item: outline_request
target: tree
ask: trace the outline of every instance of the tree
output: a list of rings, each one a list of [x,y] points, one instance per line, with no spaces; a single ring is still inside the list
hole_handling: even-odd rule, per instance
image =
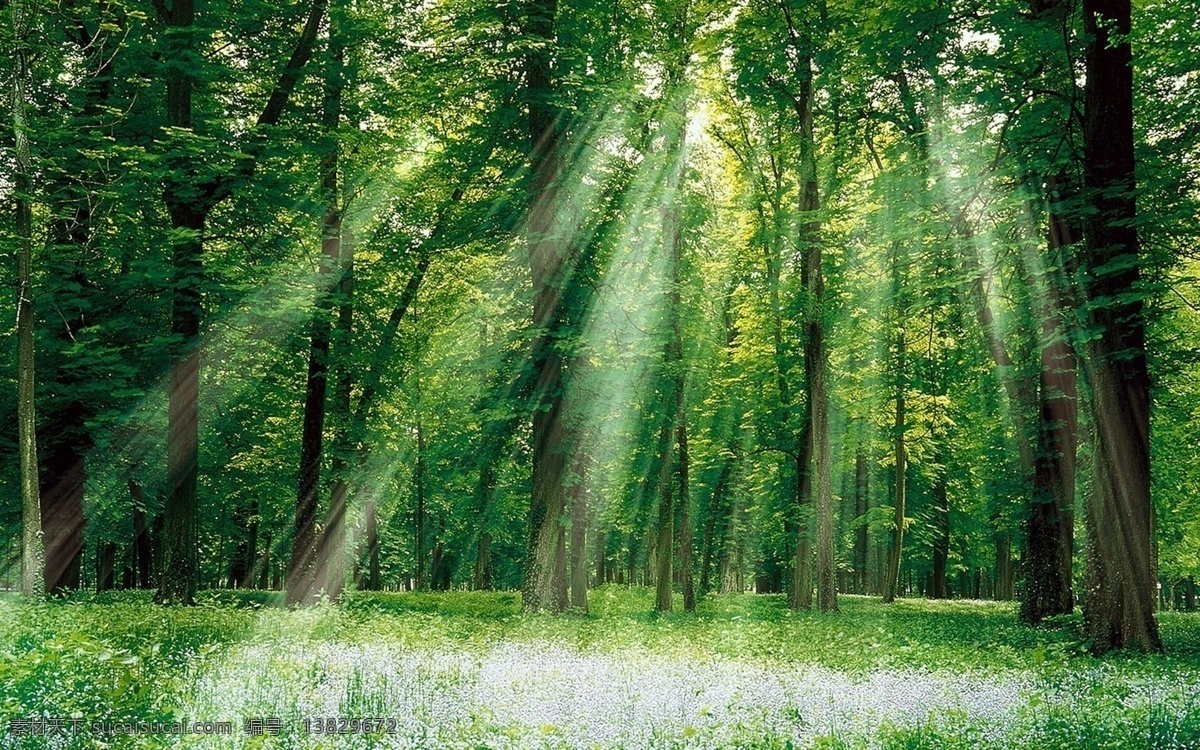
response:
[[[291,558],[289,565],[287,598],[290,605],[309,600],[318,593],[318,580],[326,578],[324,565],[341,552],[324,548],[335,538],[340,539],[340,534],[321,533],[319,542],[316,526],[325,423],[326,401],[330,360],[331,313],[333,309],[335,292],[340,292],[344,274],[342,256],[342,199],[340,185],[338,130],[342,112],[344,50],[335,5],[331,9],[328,39],[328,57],[322,117],[322,125],[330,141],[322,161],[321,192],[328,207],[321,223],[321,253],[319,265],[318,298],[312,320],[309,361],[306,382],[295,522]],[[340,528],[342,510],[335,510],[331,501],[330,521]],[[321,587],[333,581],[321,581]]]
[[[536,42],[528,53],[526,75],[530,170],[527,228],[531,275],[534,297],[531,365],[536,373],[532,427],[532,483],[527,570],[523,592],[526,608],[561,612],[567,605],[565,531],[561,519],[565,506],[566,443],[563,422],[563,382],[564,354],[559,347],[564,334],[560,299],[574,264],[569,256],[573,247],[563,238],[556,223],[559,209],[558,188],[563,176],[563,118],[556,105],[553,59],[557,0],[529,0],[526,33]]]
[[[253,175],[255,163],[252,157],[230,170],[213,175],[200,173],[188,142],[194,127],[193,106],[200,29],[196,23],[194,0],[175,0],[169,8],[161,1],[155,4],[160,20],[169,28],[165,36],[167,121],[175,139],[165,161],[168,170],[162,197],[172,225],[172,237],[171,330],[179,343],[170,375],[168,418],[167,461],[168,492],[165,506],[161,570],[156,598],[161,602],[192,603],[198,583],[197,534],[198,512],[199,396],[200,334],[202,318],[203,240],[205,224],[212,210],[231,196],[236,185]],[[277,124],[310,56],[325,12],[326,0],[314,0],[299,38],[255,124],[260,128]]]
[[[18,266],[17,285],[18,385],[18,430],[22,516],[20,591],[26,596],[37,597],[44,593],[44,573],[45,559],[39,493],[35,415],[35,368],[32,272],[32,168],[26,118],[29,75],[31,20],[27,0],[13,0],[9,8],[13,32],[15,67],[12,78],[11,103],[16,167],[13,196],[15,204]]]
[[[1132,49],[1130,45],[1131,7],[1129,0],[1083,0],[1084,26],[1088,36],[1084,116],[1085,199],[1090,210],[1084,217],[1085,265],[1091,277],[1086,293],[1092,334],[1087,346],[1089,387],[1094,434],[1094,478],[1087,516],[1090,542],[1085,619],[1095,652],[1126,648],[1143,651],[1160,651],[1162,646],[1154,616],[1156,583],[1152,554],[1153,512],[1150,493],[1150,379],[1146,360],[1145,316],[1140,270],[1144,262],[1136,226]]]

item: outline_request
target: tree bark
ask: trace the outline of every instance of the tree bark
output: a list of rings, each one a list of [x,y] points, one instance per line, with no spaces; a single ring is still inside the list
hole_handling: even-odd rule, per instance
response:
[[[825,343],[825,303],[820,226],[816,213],[820,207],[817,177],[816,146],[813,129],[813,86],[810,56],[802,62],[799,102],[797,106],[801,136],[801,185],[802,247],[804,254],[803,280],[807,296],[806,314],[805,373],[808,389],[811,445],[816,494],[817,580],[817,607],[823,611],[838,611],[837,586],[834,553],[834,514],[832,492],[832,474],[827,413],[828,405],[827,381],[828,355]]]
[[[32,298],[32,168],[26,116],[29,76],[29,41],[30,31],[25,0],[12,0],[10,10],[15,42],[11,97],[15,164],[14,185],[15,221],[18,263],[17,286],[18,386],[18,445],[20,482],[22,502],[22,533],[20,589],[25,596],[40,597],[45,591],[45,555],[39,492],[36,438],[34,324]]]
[[[1129,0],[1083,0],[1084,27],[1089,39],[1086,57],[1084,144],[1086,213],[1084,223],[1086,269],[1090,277],[1091,326],[1100,334],[1088,343],[1088,371],[1095,438],[1093,454],[1094,478],[1088,516],[1090,547],[1085,619],[1087,629],[1097,653],[1126,648],[1142,651],[1160,651],[1162,646],[1154,616],[1155,580],[1152,558],[1153,507],[1150,496],[1150,384],[1145,351],[1145,324],[1140,283],[1142,257],[1136,225],[1132,55],[1130,45],[1131,9]]]
[[[325,524],[317,542],[318,585],[333,600],[339,600],[345,586],[346,566],[345,522],[348,496],[347,457],[344,450],[350,422],[353,376],[349,361],[353,332],[354,242],[349,229],[342,225],[341,217],[345,210],[338,199],[341,174],[340,156],[341,142],[338,132],[341,122],[343,92],[347,84],[344,45],[340,24],[340,4],[330,5],[329,38],[329,63],[326,76],[323,110],[324,127],[335,139],[326,157],[324,181],[332,210],[338,211],[338,279],[334,294],[338,313],[331,339],[334,375],[334,394],[328,413],[334,429],[331,469],[332,482]]]
[[[331,327],[329,318],[332,308],[332,289],[340,255],[340,212],[336,204],[336,197],[330,196],[332,200],[330,209],[322,221],[322,251],[319,270],[318,299],[311,323],[310,350],[306,383],[297,496],[292,548],[287,579],[287,603],[292,604],[311,602],[317,594],[317,524],[320,472],[323,444]],[[326,172],[323,188],[336,191],[336,160],[332,172]]]
[[[529,539],[523,592],[526,609],[561,611],[567,606],[567,584],[565,574],[565,530],[560,520],[565,508],[564,476],[566,471],[563,419],[563,355],[557,346],[563,327],[560,301],[566,273],[570,270],[565,243],[555,236],[559,181],[563,175],[560,114],[553,103],[554,83],[552,65],[558,0],[530,0],[526,33],[538,42],[527,55],[526,70],[531,174],[528,191],[530,209],[527,221],[531,278],[534,291],[532,365],[537,374],[534,391],[532,425],[532,488],[529,521]]]
[[[1071,613],[1075,607],[1072,587],[1075,465],[1078,420],[1075,352],[1069,339],[1064,318],[1073,313],[1074,302],[1065,291],[1066,284],[1052,277],[1046,280],[1042,310],[1042,340],[1038,403],[1039,419],[1031,508],[1026,524],[1026,554],[1020,613],[1025,623],[1036,624],[1048,616]],[[1072,270],[1067,254],[1077,235],[1065,218],[1052,207],[1049,216],[1048,248],[1051,262],[1063,269],[1060,273],[1066,277]]]

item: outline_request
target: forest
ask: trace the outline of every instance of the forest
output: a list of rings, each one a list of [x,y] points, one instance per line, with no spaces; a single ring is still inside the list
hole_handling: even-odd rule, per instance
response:
[[[914,747],[935,734],[975,747],[1193,747],[1200,734],[1200,178],[1200,31],[1195,0],[644,0],[294,0],[0,0],[0,74],[7,96],[0,146],[5,334],[0,340],[0,530],[0,718],[80,715],[127,722],[220,706],[217,681],[277,685],[274,708],[249,697],[235,716],[403,716],[421,747],[673,747]],[[549,700],[617,699],[640,652],[659,666],[664,709],[622,704],[630,725],[603,725],[595,706],[506,724],[489,698],[422,694],[524,670]],[[894,690],[873,681],[948,668],[910,708],[789,709],[770,703],[848,680],[829,702]],[[708,714],[678,686],[736,684],[742,658],[761,685]],[[266,653],[290,669],[266,678],[245,665]],[[978,705],[1017,705],[994,716],[961,696],[1009,685]],[[293,721],[288,747],[324,747]],[[45,747],[12,728],[0,747]],[[1098,693],[1090,714],[1070,708],[1091,683]],[[995,681],[948,688],[983,668]],[[324,707],[297,708],[329,683]]]

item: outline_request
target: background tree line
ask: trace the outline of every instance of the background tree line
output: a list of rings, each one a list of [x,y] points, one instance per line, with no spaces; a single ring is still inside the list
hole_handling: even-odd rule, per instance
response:
[[[1027,0],[986,4],[890,0],[865,8],[837,0],[525,2],[316,0],[286,6],[217,0],[160,0],[147,7],[110,2],[6,0],[3,71],[12,104],[4,139],[5,276],[14,323],[5,341],[2,460],[6,566],[26,591],[153,587],[160,602],[192,602],[199,587],[283,588],[294,604],[356,588],[521,588],[531,609],[586,609],[588,588],[606,582],[656,586],[659,610],[717,591],[787,592],[793,607],[837,609],[837,593],[1016,598],[1031,624],[1082,605],[1095,648],[1158,648],[1155,606],[1194,607],[1200,548],[1197,179],[1195,34],[1159,2]]]

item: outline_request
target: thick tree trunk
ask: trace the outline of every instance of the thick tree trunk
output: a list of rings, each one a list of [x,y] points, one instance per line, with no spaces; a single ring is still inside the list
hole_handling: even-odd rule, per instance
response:
[[[996,532],[993,538],[995,551],[993,595],[994,600],[1007,601],[1014,599],[1014,568],[1012,558],[1012,540],[1009,532]]]
[[[530,0],[526,33],[539,42],[529,51],[526,62],[531,171],[527,225],[534,304],[532,326],[537,333],[532,345],[532,367],[537,371],[532,422],[532,485],[525,581],[523,592],[525,607],[535,610],[563,611],[567,605],[565,530],[560,520],[565,508],[564,480],[566,471],[563,419],[563,356],[557,348],[557,339],[563,334],[560,303],[565,274],[570,268],[563,241],[555,236],[559,181],[562,175],[561,124],[553,99],[552,65],[557,9],[557,0]]]
[[[1086,200],[1091,210],[1085,214],[1086,267],[1090,277],[1091,324],[1100,334],[1088,343],[1088,367],[1095,438],[1093,460],[1095,472],[1088,516],[1090,544],[1085,620],[1096,652],[1124,648],[1158,652],[1162,647],[1154,614],[1155,581],[1152,546],[1153,510],[1150,495],[1150,386],[1145,347],[1145,323],[1140,281],[1141,253],[1136,225],[1133,112],[1133,74],[1130,41],[1131,13],[1130,0],[1083,0],[1084,26],[1089,38],[1086,60],[1084,144]]]
[[[309,602],[317,595],[317,524],[320,471],[323,446],[331,328],[329,317],[332,309],[331,291],[340,257],[340,214],[335,203],[322,222],[322,247],[318,300],[313,317],[305,395],[298,487],[291,556],[287,578],[287,600],[289,604]],[[326,174],[325,188],[330,188],[330,175]],[[336,172],[331,186],[336,190]]]
[[[329,29],[329,59],[326,75],[322,119],[323,130],[333,140],[322,159],[321,192],[328,208],[321,224],[321,248],[317,300],[311,323],[310,351],[306,384],[297,498],[292,552],[287,579],[287,602],[293,604],[312,601],[324,586],[325,572],[317,563],[327,561],[327,556],[321,554],[317,525],[328,382],[331,327],[330,317],[334,304],[335,290],[341,282],[341,230],[342,216],[340,195],[339,150],[336,139],[341,117],[341,107],[343,51],[338,30],[338,16],[335,5],[332,11]]]
[[[801,135],[801,191],[800,212],[804,218],[803,237],[804,265],[802,282],[807,294],[806,315],[805,371],[809,403],[811,445],[816,494],[815,503],[817,550],[817,607],[824,612],[838,610],[836,571],[834,555],[834,515],[832,491],[832,475],[828,423],[828,402],[827,383],[828,355],[825,343],[825,304],[820,223],[815,214],[820,208],[817,178],[816,147],[813,131],[813,95],[811,59],[806,59],[803,64],[798,110]]]

